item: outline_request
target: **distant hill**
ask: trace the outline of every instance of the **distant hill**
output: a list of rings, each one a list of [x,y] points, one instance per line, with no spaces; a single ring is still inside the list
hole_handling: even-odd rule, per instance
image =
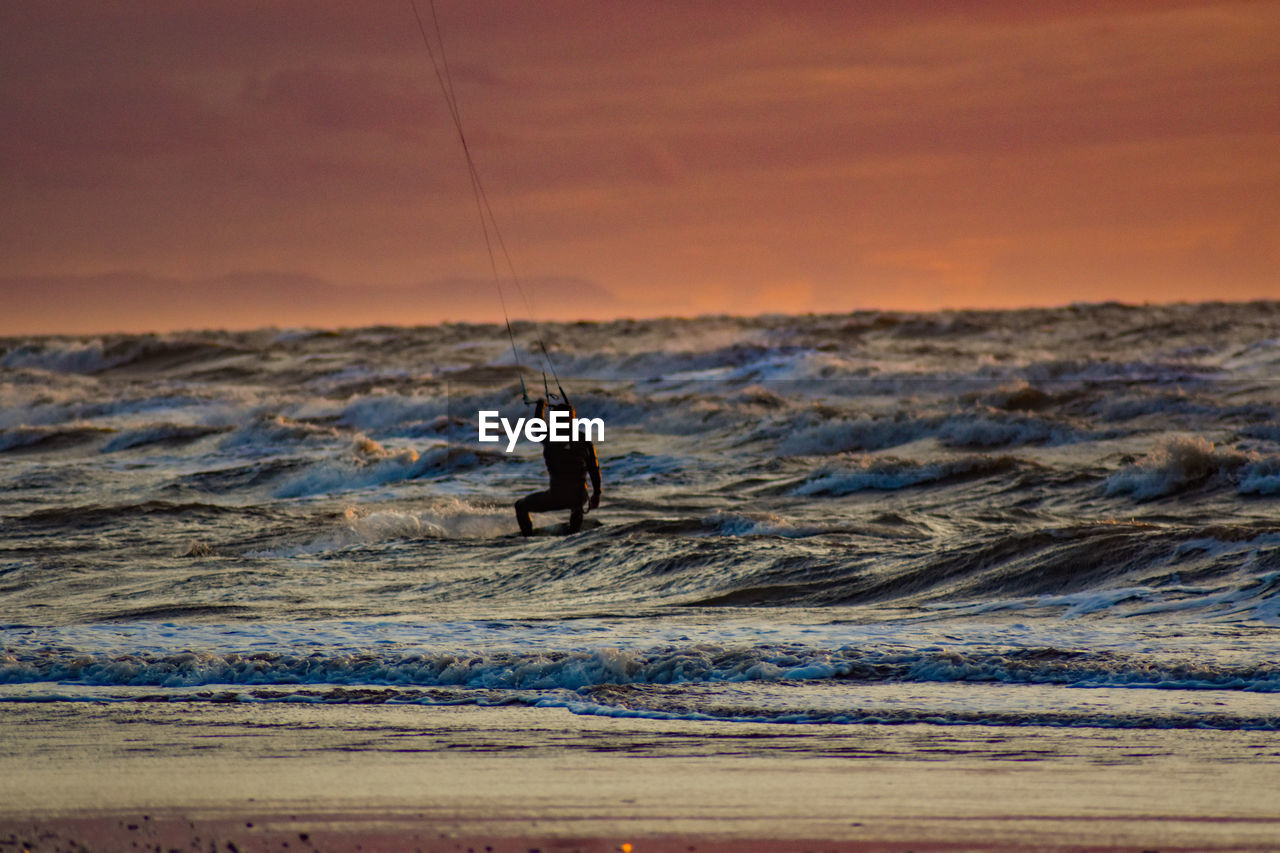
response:
[[[437,280],[410,287],[345,287],[314,276],[273,272],[248,272],[201,279],[164,278],[141,273],[119,272],[92,276],[0,277],[0,334],[131,332],[205,328],[240,328],[309,326],[334,327],[382,323],[413,324],[449,321],[501,322],[503,314],[493,280],[460,278]],[[520,291],[505,282],[504,295],[511,319],[563,320],[611,317],[618,309],[618,299],[596,283],[573,277],[542,277],[522,280]],[[526,306],[521,290],[532,304]]]

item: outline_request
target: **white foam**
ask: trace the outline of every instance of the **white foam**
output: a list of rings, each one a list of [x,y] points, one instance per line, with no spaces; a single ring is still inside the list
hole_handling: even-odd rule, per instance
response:
[[[366,514],[356,507],[349,507],[345,512],[347,530],[356,541],[375,542],[405,538],[485,539],[513,533],[517,530],[513,512],[509,509],[480,506],[458,499],[435,502],[425,510],[410,512],[380,510]]]
[[[91,339],[81,341],[70,341],[59,343],[27,344],[10,351],[0,361],[0,367],[11,369],[32,369],[64,373],[93,373],[117,364],[119,360],[106,357],[102,340]]]
[[[1145,458],[1134,465],[1109,476],[1103,489],[1108,496],[1127,494],[1138,500],[1145,500],[1168,495],[1198,484],[1223,480],[1247,462],[1249,457],[1236,451],[1215,449],[1214,444],[1199,436],[1177,436],[1163,441]]]
[[[788,538],[802,538],[828,532],[828,528],[824,528],[808,524],[798,524],[774,514],[766,513],[737,513],[720,511],[703,519],[703,524],[714,529],[721,535],[734,537],[773,536]]]
[[[342,423],[361,430],[385,434],[408,425],[425,421],[432,421],[450,411],[451,406],[448,400],[436,397],[405,396],[396,394],[362,396],[349,402],[341,410],[340,419]],[[459,401],[455,401],[460,412],[468,413],[468,407]]]
[[[980,448],[1043,443],[1062,439],[1064,431],[1043,421],[1028,418],[1002,420],[984,416],[972,417],[954,417],[947,420],[938,431],[938,436],[945,444],[955,447],[976,447]]]
[[[1264,496],[1280,495],[1280,457],[1271,456],[1249,463],[1243,467],[1238,487],[1239,493],[1244,494]]]
[[[778,445],[779,452],[788,455],[805,455],[830,454],[854,450],[876,450],[908,443],[928,434],[931,424],[921,420],[859,417],[858,418],[826,420],[814,425],[792,430]]]
[[[275,496],[279,498],[292,498],[365,488],[418,477],[442,467],[447,463],[462,464],[465,460],[450,458],[448,445],[441,443],[421,452],[411,448],[391,450],[364,436],[355,436],[350,453],[342,458],[324,460],[313,465],[304,473],[284,483],[276,489]]]

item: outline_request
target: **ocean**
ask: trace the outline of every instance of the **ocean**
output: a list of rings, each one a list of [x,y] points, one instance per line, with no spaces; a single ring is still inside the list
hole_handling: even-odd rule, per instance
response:
[[[1276,768],[1280,759],[1280,304],[1080,305],[1050,309],[515,323],[516,354],[501,327],[481,324],[0,339],[0,720],[63,727],[127,718],[142,741],[229,714],[302,731],[327,713],[351,719],[305,749],[349,753],[371,705],[407,739],[451,719],[521,718],[500,740],[518,750],[521,730],[613,719],[678,733],[682,757],[718,750],[725,732],[790,735],[789,755],[888,754],[948,761],[1045,759],[1044,746],[1070,735],[1111,759],[1105,744],[1122,732],[1132,755],[1176,754]],[[578,535],[519,538],[511,503],[547,482],[539,446],[478,443],[477,412],[526,417],[518,377],[542,394],[542,342],[579,415],[604,420],[602,505]],[[0,746],[6,760],[29,762],[41,748],[14,734]],[[667,741],[654,735],[635,748],[655,755]]]

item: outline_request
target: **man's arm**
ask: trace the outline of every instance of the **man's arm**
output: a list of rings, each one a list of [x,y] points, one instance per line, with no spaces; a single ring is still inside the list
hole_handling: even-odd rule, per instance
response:
[[[591,481],[593,490],[589,503],[589,509],[596,509],[599,505],[601,489],[601,474],[597,456],[593,442],[587,441],[583,443],[583,453],[588,475]]]

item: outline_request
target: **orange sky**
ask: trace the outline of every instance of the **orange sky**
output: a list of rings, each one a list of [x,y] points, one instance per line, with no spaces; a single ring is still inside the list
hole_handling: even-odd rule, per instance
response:
[[[1056,304],[1084,300],[1152,301],[1280,297],[1280,4],[1273,2],[924,2],[920,0],[599,3],[436,0],[465,124],[505,238],[541,319],[554,317]],[[491,319],[501,317],[462,157],[407,0],[391,2],[0,2],[0,333]],[[531,313],[509,292],[513,317]]]

